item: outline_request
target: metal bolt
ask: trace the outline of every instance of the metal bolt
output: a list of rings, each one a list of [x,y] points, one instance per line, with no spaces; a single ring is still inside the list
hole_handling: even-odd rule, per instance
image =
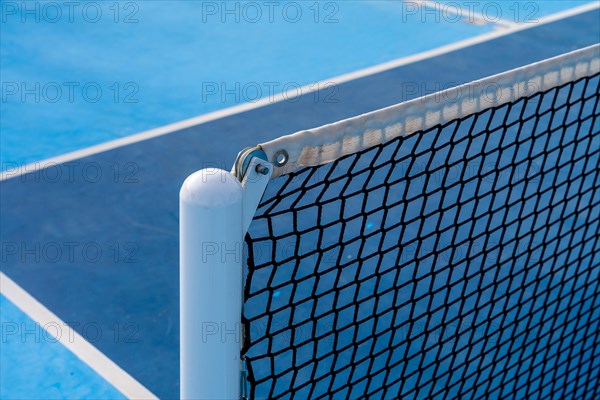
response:
[[[268,175],[269,173],[269,168],[263,165],[259,164],[255,167],[256,172],[263,175]]]

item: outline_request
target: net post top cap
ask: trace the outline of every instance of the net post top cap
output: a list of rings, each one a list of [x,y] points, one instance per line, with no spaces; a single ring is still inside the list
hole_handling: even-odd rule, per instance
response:
[[[236,177],[227,171],[216,168],[209,168],[200,170],[190,175],[184,182],[180,191],[180,197],[181,201],[201,206],[210,207],[228,206],[237,203],[241,203],[243,198],[243,189],[241,184]]]

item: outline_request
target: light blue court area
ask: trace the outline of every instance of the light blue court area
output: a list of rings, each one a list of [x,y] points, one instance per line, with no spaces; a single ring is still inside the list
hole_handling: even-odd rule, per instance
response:
[[[73,2],[5,1],[1,2],[2,112],[2,142],[0,158],[2,170],[47,158],[238,104],[255,102],[285,91],[291,99],[303,92],[302,86],[481,35],[497,28],[494,24],[473,24],[443,16],[443,11],[419,9],[410,1],[293,2],[219,2],[183,1]],[[475,2],[474,11],[491,13],[499,6],[502,17],[517,13],[538,18],[586,3],[579,1],[520,2],[489,2]],[[322,101],[336,100],[336,87],[325,91]]]
[[[124,396],[61,344],[50,332],[59,333],[65,336],[69,336],[69,327],[54,325],[48,327],[48,331],[32,320],[4,296],[0,295],[1,350],[0,355],[0,398],[7,400],[12,399],[24,400],[29,399],[122,399]]]
[[[208,2],[184,1],[118,2],[77,2],[70,9],[60,2],[2,2],[2,34],[0,38],[2,63],[2,143],[0,154],[3,171],[10,167],[5,163],[29,163],[234,105],[270,98],[273,94],[285,91],[292,98],[302,92],[302,86],[489,32],[492,27],[458,24],[433,18],[424,25],[421,13],[410,13],[403,2],[376,1],[360,2]],[[334,87],[319,101],[336,100]]]

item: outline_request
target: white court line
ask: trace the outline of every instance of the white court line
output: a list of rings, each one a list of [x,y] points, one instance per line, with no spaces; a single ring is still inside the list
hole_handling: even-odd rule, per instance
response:
[[[125,371],[75,331],[70,330],[68,335],[55,335],[50,329],[45,331],[53,337],[90,367],[129,399],[158,399],[157,397]],[[42,327],[49,326],[69,326],[2,272],[0,272],[0,293],[7,298]]]
[[[100,144],[36,162],[9,169],[0,173],[0,181],[3,181],[59,164],[71,161],[131,144],[153,138],[212,121],[287,100],[289,97],[282,93],[276,95],[271,99],[262,99],[254,103],[246,103],[205,114],[189,119]],[[600,2],[594,2],[541,18],[538,24],[520,24],[508,29],[498,30],[410,56],[405,57],[350,73],[307,85],[298,89],[299,93],[306,94],[313,92],[328,84],[340,84],[434,57],[524,30],[580,14],[600,7]]]

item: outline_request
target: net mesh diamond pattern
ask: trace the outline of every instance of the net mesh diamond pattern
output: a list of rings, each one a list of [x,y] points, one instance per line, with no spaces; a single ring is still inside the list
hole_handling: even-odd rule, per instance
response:
[[[439,126],[395,139],[319,167],[306,168],[277,178],[269,185],[246,239],[248,257],[245,282],[243,354],[249,398],[338,399],[422,399],[429,398],[600,399],[600,138],[599,75],[595,75]]]

